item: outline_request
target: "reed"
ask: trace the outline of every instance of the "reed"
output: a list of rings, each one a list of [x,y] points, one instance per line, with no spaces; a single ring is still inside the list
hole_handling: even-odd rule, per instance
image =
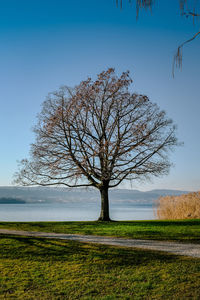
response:
[[[155,210],[155,214],[158,219],[196,219],[200,218],[200,191],[196,192],[194,192],[177,196],[170,196],[160,197],[157,201]]]

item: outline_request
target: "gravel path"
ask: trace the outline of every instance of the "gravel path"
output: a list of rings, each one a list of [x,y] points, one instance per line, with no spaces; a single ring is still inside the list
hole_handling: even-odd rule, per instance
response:
[[[57,239],[70,240],[87,243],[93,243],[125,247],[140,248],[159,251],[163,251],[178,255],[190,256],[191,257],[200,258],[200,244],[182,243],[162,241],[149,240],[131,239],[127,239],[111,237],[88,235],[71,234],[53,233],[42,232],[26,231],[11,230],[5,229],[0,229],[0,234],[6,234],[22,236],[40,237],[47,238]]]

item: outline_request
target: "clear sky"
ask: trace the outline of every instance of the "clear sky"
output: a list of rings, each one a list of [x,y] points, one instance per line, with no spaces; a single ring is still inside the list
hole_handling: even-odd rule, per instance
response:
[[[193,24],[192,20],[186,19],[180,16],[178,0],[158,0],[151,13],[147,11],[141,12],[136,22],[135,7],[128,4],[128,0],[123,10],[117,9],[115,0],[78,0],[74,1],[64,0],[0,0],[0,131],[0,185],[11,185],[12,177],[17,168],[17,161],[29,156],[29,145],[35,140],[31,128],[36,122],[36,115],[41,111],[41,105],[48,93],[57,89],[62,85],[73,86],[90,76],[94,79],[96,74],[109,67],[115,67],[117,73],[129,70],[134,81],[131,90],[146,94],[153,102],[157,102],[160,107],[165,110],[178,126],[177,134],[180,141],[184,141],[184,146],[176,149],[170,156],[174,166],[168,176],[156,179],[149,183],[133,183],[132,188],[147,190],[158,188],[190,190],[200,190],[200,99],[199,94],[200,72],[200,38],[184,47],[183,68],[181,73],[178,69],[173,80],[172,75],[172,59],[178,45],[193,35],[198,28],[200,23]],[[124,187],[131,187],[127,183]]]

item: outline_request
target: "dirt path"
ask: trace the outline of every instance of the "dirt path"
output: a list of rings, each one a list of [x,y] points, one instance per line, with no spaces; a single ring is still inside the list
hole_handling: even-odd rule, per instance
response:
[[[190,256],[191,257],[200,258],[200,244],[182,243],[162,241],[149,240],[131,239],[127,239],[112,237],[99,236],[87,235],[71,234],[53,233],[26,231],[11,230],[5,229],[0,229],[0,234],[6,234],[22,236],[40,237],[57,239],[72,240],[80,242],[101,244],[125,247],[140,248],[159,251],[163,251],[178,255]]]

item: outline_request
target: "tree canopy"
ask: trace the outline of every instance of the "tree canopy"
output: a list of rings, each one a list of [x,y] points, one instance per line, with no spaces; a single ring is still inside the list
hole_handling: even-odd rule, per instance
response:
[[[31,160],[22,160],[20,169],[16,175],[15,182],[25,185],[64,185],[69,187],[92,186],[100,190],[102,202],[101,220],[109,220],[108,195],[108,189],[118,186],[124,180],[136,180],[164,174],[168,172],[170,165],[167,154],[168,150],[173,148],[177,143],[174,126],[172,120],[167,118],[165,112],[159,109],[157,105],[151,102],[147,96],[130,92],[129,88],[132,82],[128,72],[123,72],[120,77],[116,75],[114,69],[112,68],[100,73],[94,81],[90,78],[82,82],[73,89],[65,86],[49,95],[38,118],[38,123],[35,128],[36,140],[31,146]]]

